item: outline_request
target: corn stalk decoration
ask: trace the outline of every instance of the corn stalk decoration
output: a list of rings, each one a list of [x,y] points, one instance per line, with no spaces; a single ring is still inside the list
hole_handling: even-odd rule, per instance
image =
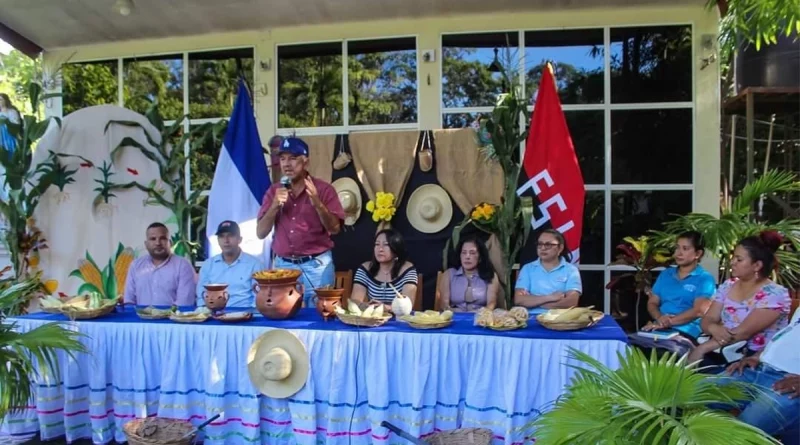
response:
[[[87,293],[96,292],[106,299],[123,299],[127,274],[135,256],[134,251],[131,247],[125,247],[120,243],[115,254],[101,270],[87,250],[85,258],[78,261],[78,268],[72,271],[69,276],[79,278],[83,281],[76,294],[81,295]]]
[[[2,230],[2,240],[9,252],[15,278],[20,279],[27,276],[29,257],[31,253],[46,247],[43,234],[35,226],[33,215],[44,193],[53,185],[62,187],[69,183],[74,171],[61,168],[57,155],[51,153],[44,165],[34,169],[32,165],[34,146],[53,122],[60,126],[60,119],[50,118],[41,121],[34,115],[24,115],[21,124],[15,124],[4,117],[0,117],[0,125],[4,125],[16,141],[16,148],[12,151],[0,148],[0,162],[5,172],[2,180],[0,194],[4,195],[0,202],[0,213],[5,221],[5,226]],[[27,89],[34,113],[38,108],[42,90],[41,86],[32,82]]]
[[[141,123],[133,121],[108,121],[104,131],[115,125],[141,129],[147,141],[147,146],[130,137],[124,137],[111,153],[112,163],[120,149],[135,148],[158,166],[160,180],[145,185],[135,181],[123,184],[110,184],[108,190],[136,188],[146,193],[148,197],[146,203],[166,207],[172,214],[166,223],[174,222],[179,229],[173,236],[172,250],[175,254],[186,257],[193,262],[200,244],[193,241],[189,230],[190,222],[193,216],[202,215],[204,222],[207,211],[202,204],[201,190],[195,190],[187,194],[186,183],[186,165],[195,150],[212,140],[216,144],[220,139],[227,124],[224,120],[214,124],[208,123],[195,128],[189,132],[183,131],[184,122],[189,116],[184,116],[166,127],[157,107],[155,102],[145,114],[146,118],[160,133],[160,138],[154,138]],[[195,233],[199,236],[204,232],[205,223],[195,226]]]
[[[505,298],[509,308],[513,303],[513,293],[512,272],[520,251],[527,241],[530,234],[533,211],[533,201],[531,197],[519,197],[517,191],[521,166],[518,153],[521,143],[526,140],[528,132],[521,123],[531,120],[525,102],[519,95],[517,88],[510,88],[509,93],[499,95],[497,102],[491,114],[479,120],[476,138],[479,146],[488,162],[499,162],[504,174],[504,190],[500,205],[491,205],[491,217],[486,221],[479,221],[470,214],[453,231],[452,236],[445,247],[445,262],[451,246],[456,246],[460,239],[460,234],[464,227],[471,225],[487,233],[497,235],[503,254],[505,274],[499,278],[504,286]],[[512,68],[503,70],[504,85],[518,85],[517,75],[508,75],[518,71]]]

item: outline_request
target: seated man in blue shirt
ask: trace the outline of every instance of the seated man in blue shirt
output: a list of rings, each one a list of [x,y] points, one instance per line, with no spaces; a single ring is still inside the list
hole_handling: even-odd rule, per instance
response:
[[[260,260],[242,251],[240,247],[242,240],[238,224],[233,221],[223,221],[218,227],[216,234],[222,253],[205,261],[200,271],[197,287],[197,306],[204,306],[204,286],[208,284],[227,284],[229,297],[227,307],[255,307],[255,297],[253,289],[255,282],[252,277],[255,272],[263,270],[264,266]]]

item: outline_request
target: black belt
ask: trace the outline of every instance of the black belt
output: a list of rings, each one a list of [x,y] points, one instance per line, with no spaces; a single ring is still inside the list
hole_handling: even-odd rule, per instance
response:
[[[284,257],[280,256],[279,258],[284,261],[289,263],[298,265],[303,264],[312,260],[323,254],[321,253],[318,254],[299,257]]]

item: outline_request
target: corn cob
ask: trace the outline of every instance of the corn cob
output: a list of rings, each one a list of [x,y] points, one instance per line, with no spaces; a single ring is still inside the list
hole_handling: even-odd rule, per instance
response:
[[[80,259],[78,263],[80,273],[83,278],[85,282],[93,285],[97,288],[99,292],[103,293],[104,286],[100,272],[93,264],[88,261],[84,259]]]
[[[123,250],[116,259],[114,267],[114,271],[116,283],[117,297],[124,295],[125,285],[129,268],[134,259],[134,252],[132,248],[128,247]]]

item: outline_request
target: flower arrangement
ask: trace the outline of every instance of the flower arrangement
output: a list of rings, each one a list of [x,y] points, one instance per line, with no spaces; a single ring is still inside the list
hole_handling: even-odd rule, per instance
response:
[[[372,212],[372,221],[377,222],[382,221],[389,222],[396,213],[395,200],[395,196],[391,193],[377,192],[376,195],[375,200],[370,200],[366,206],[367,211]]]
[[[497,211],[497,206],[492,204],[486,203],[481,203],[471,209],[470,216],[471,220],[474,222],[485,225],[490,225],[493,221]]]

